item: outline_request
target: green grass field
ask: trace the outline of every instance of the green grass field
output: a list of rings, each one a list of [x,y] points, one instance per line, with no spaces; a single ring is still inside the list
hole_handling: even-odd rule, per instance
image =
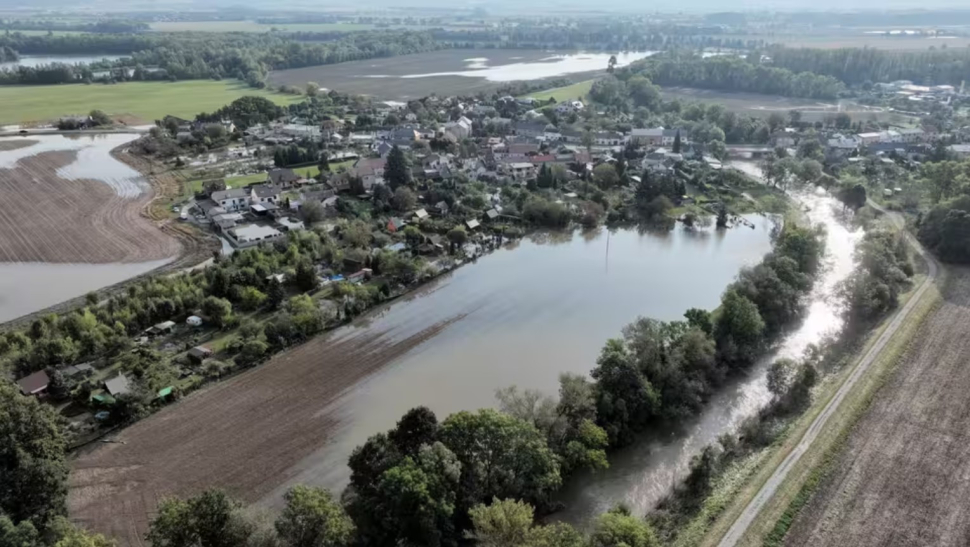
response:
[[[252,21],[203,21],[201,22],[157,22],[150,25],[152,30],[160,32],[254,32],[258,33],[267,32],[273,29],[291,32],[351,32],[375,29],[375,24],[329,23],[291,24],[263,24]]]
[[[221,81],[200,80],[179,82],[132,82],[112,85],[98,84],[55,85],[43,86],[0,86],[0,124],[49,121],[70,114],[85,114],[94,109],[100,109],[111,115],[130,115],[149,123],[168,115],[190,118],[202,112],[215,110],[242,96],[253,95],[266,97],[281,105],[299,101],[301,97],[273,93],[248,87],[239,81]]]
[[[547,101],[552,98],[559,102],[566,100],[580,99],[584,99],[589,92],[595,79],[578,82],[568,86],[550,89],[545,91],[538,92],[525,95],[524,97],[530,97],[542,101]]]

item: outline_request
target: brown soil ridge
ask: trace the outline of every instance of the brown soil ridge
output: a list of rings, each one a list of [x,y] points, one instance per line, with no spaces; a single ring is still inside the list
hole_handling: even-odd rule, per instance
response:
[[[78,154],[72,151],[52,151],[21,159],[13,169],[0,169],[0,195],[4,195],[7,206],[0,218],[0,262],[97,263],[127,263],[144,262],[172,257],[180,254],[181,246],[177,240],[160,231],[142,215],[143,206],[152,199],[149,192],[134,199],[120,198],[107,184],[93,180],[67,180],[58,176],[57,170],[73,162]]]
[[[869,410],[854,427],[831,472],[792,525],[784,543],[791,546],[963,546],[970,545],[970,447],[970,368],[966,357],[970,354],[970,269],[950,269],[943,291],[944,301],[921,326],[915,340],[885,386],[879,392]]]
[[[127,428],[110,440],[85,451],[73,461],[68,504],[71,519],[88,528],[115,538],[123,545],[141,546],[158,502],[166,496],[189,496],[208,487],[218,487],[247,502],[254,502],[291,478],[293,466],[329,441],[338,424],[330,405],[356,383],[437,334],[462,315],[402,339],[394,339],[391,333],[371,333],[348,328],[326,336],[321,336],[271,359],[269,363],[204,389]]]

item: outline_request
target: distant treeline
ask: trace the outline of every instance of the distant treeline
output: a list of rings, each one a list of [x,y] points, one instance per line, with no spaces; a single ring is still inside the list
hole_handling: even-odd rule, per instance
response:
[[[926,85],[938,85],[947,84],[959,86],[970,74],[970,49],[940,49],[920,51],[890,51],[866,48],[848,48],[829,50],[824,49],[788,48],[777,46],[768,49],[765,54],[771,58],[773,66],[797,72],[808,72],[834,77],[851,86],[899,80],[909,80]]]
[[[55,21],[33,20],[0,20],[0,30],[23,31],[68,31],[98,33],[132,33],[145,31],[149,30],[149,25],[143,22],[127,20],[106,20],[89,23],[67,23]]]
[[[129,76],[122,70],[121,77],[127,79],[208,79],[235,78],[260,88],[268,71],[430,51],[445,47],[426,33],[381,31],[346,34],[338,40],[327,43],[312,43],[296,42],[275,34],[215,33],[140,35],[99,34],[32,36],[15,33],[0,36],[0,49],[7,48],[21,54],[117,54],[131,57],[108,63],[97,63],[87,66],[52,65],[37,67],[19,67],[15,70],[0,72],[0,84],[54,84],[81,81],[92,77],[92,71],[123,67],[154,67],[157,71],[137,70]]]
[[[831,76],[767,65],[757,62],[758,55],[754,61],[736,56],[718,56],[706,58],[694,54],[673,53],[652,57],[638,62],[622,70],[645,76],[654,83],[663,86],[683,86],[739,92],[751,92],[796,97],[824,99],[835,99],[845,88],[842,82]]]

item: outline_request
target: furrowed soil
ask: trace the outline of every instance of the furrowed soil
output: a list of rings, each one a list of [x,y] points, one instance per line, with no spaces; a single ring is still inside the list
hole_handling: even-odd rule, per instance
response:
[[[321,336],[278,356],[266,364],[199,391],[128,428],[112,438],[82,451],[73,461],[68,504],[71,519],[85,527],[115,537],[121,545],[138,546],[147,545],[144,536],[159,501],[168,496],[189,496],[209,487],[218,487],[245,501],[253,502],[288,480],[292,466],[325,444],[339,424],[329,406],[352,385],[435,335],[463,316],[458,316],[406,337],[396,338],[389,332],[372,333],[368,330],[343,329],[329,336]]]
[[[970,428],[970,367],[966,366],[970,349],[970,269],[951,269],[943,290],[944,301],[924,323],[890,380],[876,397],[868,413],[856,424],[831,471],[792,525],[785,541],[786,545],[877,546],[967,546],[970,542],[970,447],[967,441]]]
[[[0,169],[0,193],[9,204],[0,218],[0,262],[97,263],[129,263],[153,261],[174,256],[180,253],[181,247],[177,240],[162,232],[142,215],[142,210],[151,199],[151,194],[143,194],[135,198],[122,197],[102,182],[87,179],[69,180],[60,177],[57,171],[75,162],[77,151],[52,151],[21,158],[12,169]]]

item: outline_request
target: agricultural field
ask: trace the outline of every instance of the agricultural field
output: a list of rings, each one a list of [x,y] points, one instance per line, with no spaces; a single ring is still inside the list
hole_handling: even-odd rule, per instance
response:
[[[0,86],[0,104],[5,105],[0,111],[0,125],[56,120],[63,115],[86,113],[94,109],[100,109],[113,116],[122,116],[133,123],[150,123],[167,115],[191,118],[202,112],[216,110],[240,97],[250,95],[263,96],[283,105],[298,101],[299,97],[269,92],[252,88],[238,81],[221,81],[200,80],[177,82],[133,82],[110,85],[102,84],[91,84],[35,86]]]
[[[965,440],[968,426],[967,395],[970,390],[970,370],[965,366],[970,345],[970,269],[953,268],[942,290],[943,302],[925,321],[908,351],[903,356],[898,367],[849,436],[830,472],[793,524],[785,540],[786,545],[967,545],[970,541],[970,510],[965,502],[970,494],[970,486],[965,479],[970,465],[970,450]]]
[[[201,21],[197,22],[152,22],[150,26],[153,31],[164,32],[248,32],[259,33],[273,30],[291,32],[350,32],[372,30],[378,27],[372,24],[338,23],[275,24],[265,24],[252,21]],[[417,30],[425,27],[399,25],[385,28],[405,28]]]
[[[692,101],[722,105],[727,109],[744,115],[767,117],[774,113],[786,115],[793,109],[801,112],[803,121],[812,123],[823,120],[828,116],[833,116],[839,112],[846,112],[855,120],[874,120],[891,123],[895,125],[909,125],[913,119],[909,116],[889,111],[885,108],[868,106],[845,101],[840,104],[825,102],[819,100],[795,98],[772,95],[678,87],[665,87],[660,90],[664,100],[678,99],[685,102]]]
[[[331,404],[343,391],[449,326],[447,320],[407,337],[396,337],[389,333],[373,333],[320,336],[271,360],[266,364],[203,389],[118,433],[112,444],[101,444],[75,458],[70,479],[69,508],[72,519],[88,528],[111,535],[125,545],[142,545],[149,518],[154,514],[155,504],[166,496],[195,494],[202,485],[217,486],[250,503],[267,495],[287,480],[292,467],[324,445],[335,433],[340,421],[330,410]]]
[[[181,252],[178,241],[162,232],[141,214],[152,195],[148,184],[138,172],[113,159],[110,150],[131,140],[132,135],[112,135],[93,138],[68,139],[60,136],[44,136],[23,147],[24,141],[3,141],[0,154],[0,194],[7,203],[17,203],[16,207],[7,207],[0,221],[0,262],[73,263],[136,263],[170,258]]]
[[[581,81],[568,86],[555,88],[539,92],[526,95],[525,96],[541,101],[547,101],[551,99],[561,102],[565,100],[584,99],[589,93],[595,78],[589,80]]]
[[[886,36],[880,35],[865,35],[863,29],[858,29],[858,34],[761,34],[743,35],[744,40],[764,40],[769,43],[779,43],[791,47],[800,47],[826,49],[849,48],[861,48],[866,47],[875,49],[901,51],[909,51],[926,50],[932,47],[939,49],[944,46],[951,48],[966,48],[970,43],[970,38],[962,36],[946,38]]]

